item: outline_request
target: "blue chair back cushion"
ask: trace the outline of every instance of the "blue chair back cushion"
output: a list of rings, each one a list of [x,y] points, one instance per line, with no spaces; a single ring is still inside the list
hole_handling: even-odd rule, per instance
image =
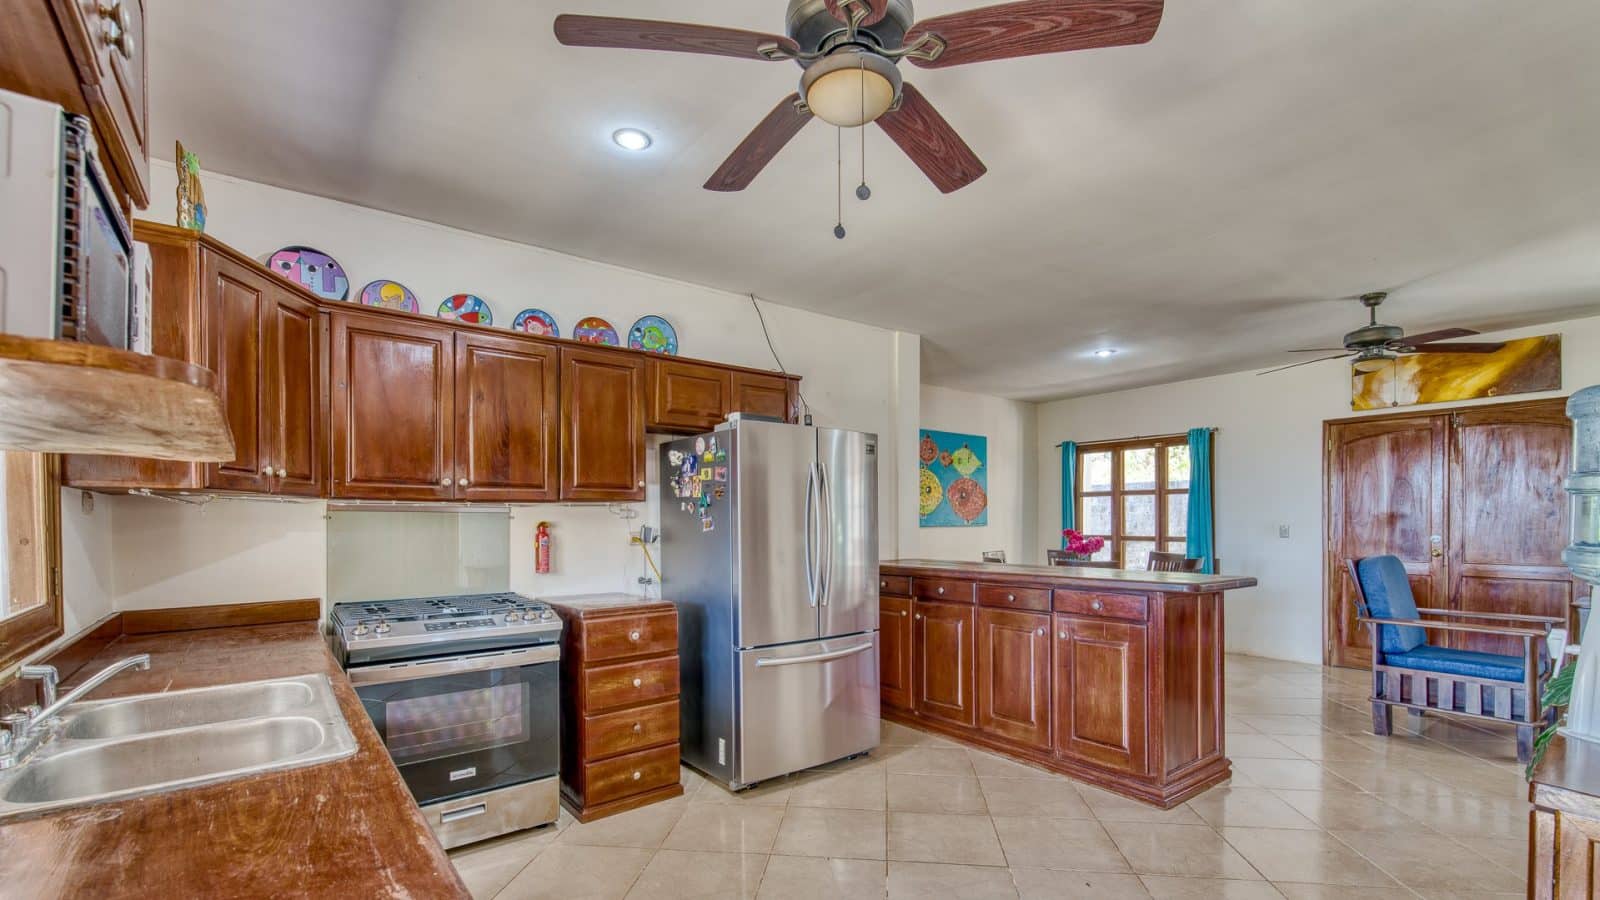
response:
[[[1402,653],[1385,653],[1384,664],[1450,675],[1522,683],[1525,673],[1524,660],[1520,657],[1423,645]]]
[[[1370,615],[1375,618],[1414,620],[1420,619],[1403,564],[1395,555],[1362,558],[1356,562],[1357,578]],[[1379,625],[1380,650],[1386,655],[1410,651],[1426,643],[1426,633],[1422,627]]]

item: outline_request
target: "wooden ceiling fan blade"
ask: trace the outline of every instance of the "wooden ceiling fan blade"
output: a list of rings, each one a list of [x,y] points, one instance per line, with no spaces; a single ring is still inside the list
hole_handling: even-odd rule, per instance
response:
[[[936,35],[946,46],[932,61],[911,54],[911,63],[924,68],[940,68],[998,59],[1145,43],[1153,38],[1162,18],[1163,0],[1025,0],[935,17],[915,24],[906,36],[904,45],[911,48],[926,35]]]
[[[1505,343],[1479,342],[1471,343],[1452,343],[1448,344],[1432,343],[1420,346],[1409,346],[1401,352],[1410,353],[1453,353],[1486,354],[1493,353],[1503,349]]]
[[[1349,348],[1306,348],[1286,350],[1285,352],[1293,353],[1330,352],[1340,352],[1345,351]]]
[[[703,186],[708,190],[723,192],[743,191],[784,147],[813,117],[812,113],[799,107],[799,94],[795,93],[781,101],[741,143]]]
[[[1271,374],[1302,366],[1325,361],[1347,358],[1357,354],[1352,353],[1343,353],[1335,355],[1311,360],[1303,361],[1260,372],[1256,375],[1264,375]]]
[[[1450,328],[1404,337],[1403,342],[1408,346],[1417,346],[1427,343],[1442,340],[1446,340],[1477,335],[1479,333],[1470,329],[1458,328]]]
[[[912,84],[903,84],[901,105],[877,119],[877,123],[943,193],[949,193],[965,187],[984,175],[987,168],[954,129]]]
[[[554,29],[557,38],[563,45],[682,52],[761,60],[773,59],[759,52],[761,47],[775,45],[791,56],[799,52],[799,46],[788,37],[713,26],[635,19],[563,14],[555,19]]]

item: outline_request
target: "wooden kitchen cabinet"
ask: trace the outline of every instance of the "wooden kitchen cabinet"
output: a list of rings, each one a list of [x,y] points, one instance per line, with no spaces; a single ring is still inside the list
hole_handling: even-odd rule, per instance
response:
[[[455,496],[460,499],[505,502],[537,502],[559,499],[559,349],[552,346],[473,332],[458,332],[455,336]]]
[[[1049,749],[1051,741],[1051,619],[1050,614],[993,608],[979,608],[977,612],[976,654],[977,728],[1031,748]]]
[[[273,494],[319,498],[327,492],[327,384],[329,315],[293,292],[275,284],[266,311],[268,318],[266,333],[267,367],[264,374],[268,459],[275,465]]]
[[[639,501],[645,498],[645,448],[644,359],[623,352],[594,348],[562,347],[560,351],[561,427],[560,498],[570,500]]]
[[[916,600],[913,613],[914,669],[913,702],[919,715],[969,727],[976,725],[976,706],[974,693],[976,612],[973,606],[954,603]]]
[[[648,407],[647,425],[653,430],[693,434],[710,431],[725,419],[728,411],[733,408],[732,375],[728,370],[685,360],[664,358],[646,360]]]
[[[732,374],[732,406],[730,411],[763,416],[789,422],[799,422],[797,386],[794,381],[782,375],[766,375],[734,370]]]
[[[455,403],[454,380],[455,331],[446,324],[421,321],[397,321],[367,313],[335,310],[331,315],[333,479],[332,497],[358,499],[445,500],[454,498]]]
[[[906,710],[913,710],[913,643],[912,612],[913,602],[910,597],[882,595],[880,599],[880,698],[883,706]]]
[[[1057,615],[1055,621],[1056,751],[1063,755],[1090,760],[1108,768],[1137,775],[1147,772],[1147,729],[1146,706],[1148,670],[1146,650],[1147,629],[1142,625]]]

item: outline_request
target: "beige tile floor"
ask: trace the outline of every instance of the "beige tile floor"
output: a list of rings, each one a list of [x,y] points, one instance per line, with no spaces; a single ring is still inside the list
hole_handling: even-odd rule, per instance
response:
[[[1363,673],[1233,656],[1227,661],[1228,752],[1234,763],[1234,779],[1170,811],[1159,811],[1079,783],[911,729],[885,724],[882,747],[870,755],[734,795],[685,769],[685,797],[582,826],[564,814],[558,824],[458,850],[451,857],[476,898],[605,898],[1090,898],[1356,900],[1368,898],[1510,898],[1523,896],[1527,803],[1511,733],[1429,716],[1417,731],[1403,714],[1391,739],[1371,735]]]

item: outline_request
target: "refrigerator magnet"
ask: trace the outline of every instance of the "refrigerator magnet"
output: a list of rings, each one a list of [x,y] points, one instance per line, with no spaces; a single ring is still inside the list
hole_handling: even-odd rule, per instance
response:
[[[714,520],[709,514],[701,518],[702,532],[710,532],[714,531]]]
[[[726,495],[726,486],[718,484],[714,488],[713,494],[715,499],[720,500],[724,499]]]
[[[719,482],[726,482],[728,479],[728,472],[726,466],[716,466],[714,469],[714,473],[713,480]]]
[[[709,467],[699,469],[698,476],[701,481],[712,481],[714,470]]]
[[[705,436],[695,438],[695,452],[697,455],[702,454],[706,451],[707,446]]]

